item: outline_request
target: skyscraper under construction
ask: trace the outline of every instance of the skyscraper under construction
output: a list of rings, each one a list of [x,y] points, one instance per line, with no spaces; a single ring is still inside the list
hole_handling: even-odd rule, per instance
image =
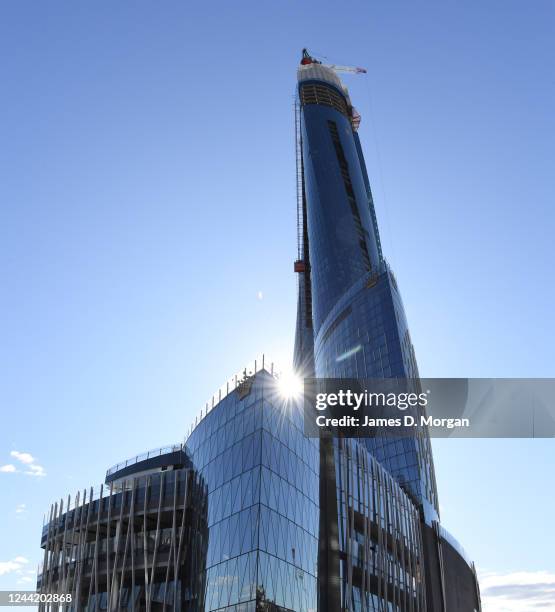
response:
[[[383,255],[372,194],[358,131],[361,119],[337,73],[337,67],[323,65],[304,50],[298,74],[296,116],[298,236],[298,258],[295,263],[299,290],[294,364],[303,377],[358,379],[418,379],[418,369],[398,285]],[[356,609],[369,610],[478,610],[479,595],[473,567],[461,569],[442,560],[442,542],[448,539],[440,524],[430,437],[420,431],[412,437],[374,436],[355,441],[339,437],[320,440],[319,609],[324,610]],[[403,528],[398,505],[410,514],[409,507],[419,515],[419,534],[412,540]],[[384,498],[378,503],[380,481],[392,477]],[[370,457],[380,466],[373,474]],[[382,542],[376,542],[371,533],[381,534]],[[383,517],[379,518],[379,507],[385,508]],[[357,73],[364,69],[345,69]]]
[[[205,405],[182,443],[148,452],[110,467],[100,489],[90,488],[52,505],[40,541],[45,554],[37,585],[43,609],[220,612],[474,612],[480,610],[480,596],[474,567],[460,546],[440,525],[431,446],[427,435],[354,439],[324,435],[316,439],[305,436],[302,400],[284,396],[272,364],[263,357],[228,381]],[[294,367],[301,376],[327,378],[418,378],[418,370],[401,299],[393,273],[383,257],[368,176],[357,131],[360,119],[334,67],[323,65],[304,51],[298,73],[296,120],[299,251],[295,262],[299,291]]]

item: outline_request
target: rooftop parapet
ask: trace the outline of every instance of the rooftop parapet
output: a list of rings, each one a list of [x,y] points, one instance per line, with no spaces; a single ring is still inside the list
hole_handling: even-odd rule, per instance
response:
[[[229,378],[211,397],[205,404],[189,428],[185,436],[185,442],[197,426],[217,404],[227,397],[232,392],[239,388],[243,384],[245,380],[264,370],[276,379],[280,378],[280,371],[274,362],[264,354],[262,354],[236,374]]]

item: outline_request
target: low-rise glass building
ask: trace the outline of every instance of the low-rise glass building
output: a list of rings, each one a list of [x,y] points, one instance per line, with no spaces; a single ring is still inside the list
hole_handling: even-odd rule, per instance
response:
[[[199,422],[186,441],[186,447],[200,476],[207,485],[209,541],[206,568],[206,610],[287,610],[309,611],[317,608],[317,582],[319,497],[318,478],[319,461],[318,441],[304,436],[302,415],[296,402],[283,399],[277,380],[262,368],[225,397]]]

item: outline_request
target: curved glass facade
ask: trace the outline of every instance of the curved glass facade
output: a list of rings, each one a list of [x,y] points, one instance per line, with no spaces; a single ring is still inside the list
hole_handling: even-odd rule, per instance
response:
[[[313,335],[314,375],[321,378],[418,378],[418,371],[402,302],[395,279],[383,258],[372,197],[359,139],[352,121],[352,107],[346,90],[338,83],[335,73],[326,78],[326,68],[309,65],[299,68],[299,93],[300,117],[299,134],[303,171],[302,175],[305,212],[303,219],[307,239],[305,247],[310,265],[310,292]],[[389,438],[365,439],[368,449],[403,486],[407,486],[419,503],[424,503],[437,513],[438,505],[430,443],[427,437],[401,441]],[[341,96],[343,107],[333,100]],[[324,95],[326,90],[334,97],[329,99]],[[315,94],[311,91],[317,86],[321,91]]]
[[[230,610],[234,611],[279,610],[311,611],[317,608],[317,575],[319,496],[318,481],[318,441],[304,436],[302,415],[298,406],[280,396],[275,379],[268,372],[262,371],[246,382],[243,390],[235,391],[219,402],[197,426],[185,442],[194,464],[208,487],[208,516],[209,538],[206,572],[206,610]]]
[[[418,378],[418,370],[401,299],[394,276],[384,262],[381,274],[374,279],[370,288],[365,278],[354,284],[333,307],[317,335],[315,343],[315,368],[317,376],[333,378]],[[419,504],[425,504],[437,516],[437,496],[430,440],[424,436],[396,439],[389,435],[361,440],[377,460],[404,486],[408,487]]]

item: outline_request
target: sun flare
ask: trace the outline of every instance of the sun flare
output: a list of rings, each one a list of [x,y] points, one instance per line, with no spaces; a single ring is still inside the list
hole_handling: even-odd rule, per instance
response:
[[[294,371],[290,370],[284,372],[280,375],[278,385],[280,394],[286,398],[291,398],[298,397],[301,395],[303,387],[303,381]]]

